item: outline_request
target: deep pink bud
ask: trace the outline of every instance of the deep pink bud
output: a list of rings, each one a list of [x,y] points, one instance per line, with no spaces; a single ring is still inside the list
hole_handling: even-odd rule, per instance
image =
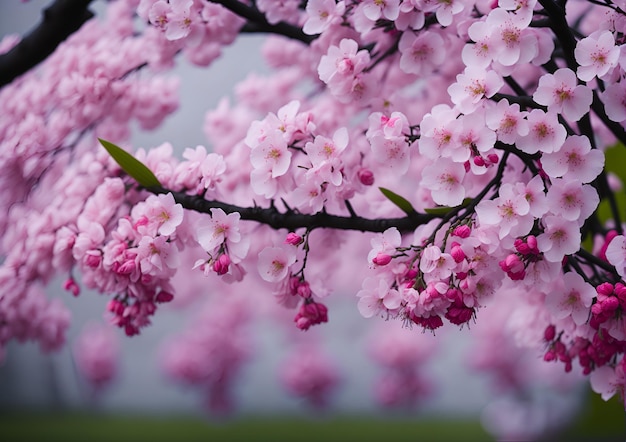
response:
[[[499,162],[499,158],[497,154],[492,153],[487,155],[487,159],[489,160],[491,164],[496,164]]]
[[[64,289],[71,292],[73,296],[77,297],[80,293],[80,288],[76,282],[71,276],[70,278],[69,278],[65,281],[64,285]]]
[[[299,235],[293,232],[289,232],[286,238],[285,243],[292,245],[297,246],[303,243],[303,238]]]
[[[155,299],[156,302],[161,303],[167,303],[172,301],[174,297],[175,296],[171,293],[163,291],[162,291],[157,294],[157,295]]]
[[[465,225],[461,225],[454,228],[454,229],[452,233],[453,236],[457,236],[461,238],[467,238],[471,235],[471,230],[469,226]]]
[[[456,263],[460,263],[464,260],[466,256],[464,252],[460,246],[456,245],[451,248],[451,255]]]
[[[218,257],[218,258],[213,264],[213,270],[219,275],[223,275],[227,273],[228,272],[231,261],[228,255],[224,254],[223,254]]]
[[[98,268],[102,260],[102,256],[101,256],[100,252],[93,251],[89,250],[91,251],[87,251],[82,261],[86,264],[85,265],[91,268]]]
[[[383,266],[389,264],[389,262],[393,259],[390,255],[379,252],[376,257],[373,258],[372,262],[377,265]]]
[[[372,171],[368,169],[364,168],[361,168],[357,173],[359,180],[363,185],[370,186],[374,184],[374,175]]]
[[[544,339],[548,342],[550,342],[554,340],[556,335],[556,329],[554,325],[550,325],[545,329],[544,334]]]
[[[473,158],[473,162],[475,165],[480,167],[485,166],[485,162],[483,158],[480,156],[476,156]]]
[[[619,302],[618,298],[612,296],[602,301],[602,307],[603,313],[611,313],[615,311],[619,306]]]
[[[596,287],[596,292],[597,292],[599,296],[598,300],[603,300],[608,297],[609,297],[613,294],[614,290],[614,286],[608,282],[604,282]]]
[[[309,302],[302,305],[294,320],[298,328],[302,330],[307,330],[310,326],[322,323],[323,322],[328,322],[327,308],[324,304],[313,302]]]
[[[298,285],[297,290],[296,289],[298,295],[306,299],[311,297],[312,293],[309,283],[305,281],[303,281]]]
[[[526,240],[526,242],[531,251],[535,254],[539,254],[539,251],[537,247],[537,238],[533,235],[529,235]]]

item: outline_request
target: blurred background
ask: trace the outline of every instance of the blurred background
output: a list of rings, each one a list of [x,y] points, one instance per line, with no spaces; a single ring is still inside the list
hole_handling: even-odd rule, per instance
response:
[[[76,299],[62,289],[63,280],[51,283],[50,297],[62,297],[72,314],[67,347],[53,354],[43,354],[36,345],[10,343],[6,359],[0,367],[0,432],[2,440],[108,440],[114,433],[116,440],[172,440],[172,434],[179,440],[203,440],[211,434],[222,440],[263,440],[262,435],[271,435],[271,440],[345,440],[346,435],[357,435],[363,440],[492,440],[497,430],[493,425],[494,407],[502,412],[508,405],[495,394],[489,378],[467,368],[468,338],[466,331],[453,330],[437,335],[437,352],[420,366],[420,372],[431,393],[411,407],[388,410],[376,402],[374,387],[385,371],[369,354],[373,320],[364,320],[357,311],[355,296],[339,296],[328,300],[332,320],[313,332],[340,380],[326,407],[320,410],[286,390],[280,376],[282,363],[291,355],[283,337],[284,330],[271,321],[257,321],[250,332],[250,339],[254,339],[254,351],[234,385],[235,412],[227,415],[210,413],[204,405],[205,398],[198,390],[175,383],[164,372],[160,359],[164,343],[173,335],[179,334],[192,319],[191,309],[162,308],[151,326],[134,338],[118,337],[120,366],[114,381],[96,397],[78,373],[72,347],[88,324],[102,320],[107,298],[85,291]],[[150,132],[135,130],[132,142],[135,147],[153,147],[169,140],[181,152],[186,147],[207,144],[202,129],[206,110],[216,107],[220,99],[251,72],[267,72],[260,51],[262,37],[243,36],[208,69],[191,66],[182,59],[172,74],[180,76],[180,109],[157,130]],[[557,395],[532,392],[545,417],[551,409],[554,427],[584,439],[584,432],[574,425],[589,421],[596,425],[594,440],[624,440],[623,409],[613,401],[607,405],[590,394],[584,382],[578,387]],[[0,35],[24,34],[39,22],[41,11],[51,1],[35,0],[24,2],[11,0],[0,2]],[[414,330],[417,340],[425,344],[430,336]],[[98,13],[104,9],[104,2],[93,2],[92,9]]]

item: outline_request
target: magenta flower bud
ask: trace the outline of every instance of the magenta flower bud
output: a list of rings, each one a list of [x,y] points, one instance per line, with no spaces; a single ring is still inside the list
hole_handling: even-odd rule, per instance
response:
[[[310,298],[312,294],[309,283],[305,281],[303,281],[303,282],[299,284],[296,291],[298,295],[305,299]]]
[[[285,243],[292,245],[297,246],[303,243],[303,238],[295,233],[291,232],[289,232],[285,240]]]
[[[167,303],[172,301],[174,297],[175,296],[171,293],[163,291],[162,291],[157,294],[155,301],[158,303]]]
[[[71,277],[65,281],[64,285],[64,289],[71,292],[73,296],[77,297],[80,293],[80,288],[76,282],[76,281]]]
[[[526,240],[526,242],[528,246],[533,254],[539,254],[539,250],[537,247],[537,238],[533,235],[529,235]]]
[[[607,282],[604,282],[596,287],[596,292],[597,292],[599,296],[599,300],[601,301],[612,295],[613,295],[614,289],[613,285]]]
[[[456,263],[460,263],[464,260],[466,256],[464,252],[460,246],[456,245],[451,248],[451,255]]]
[[[361,168],[357,173],[357,175],[360,181],[363,185],[370,186],[374,184],[374,175],[372,171],[368,169],[365,168]]]
[[[373,258],[372,262],[377,265],[384,266],[388,264],[393,259],[390,255],[379,252],[376,257]]]
[[[475,165],[480,167],[485,166],[485,162],[483,158],[480,156],[475,156],[473,159],[473,161]]]
[[[544,338],[547,342],[551,342],[555,339],[556,335],[556,329],[554,325],[550,325],[545,329],[544,334]]]
[[[603,311],[605,314],[609,312],[614,312],[619,306],[619,302],[618,298],[612,296],[606,299],[601,303]]]
[[[213,264],[213,270],[219,275],[223,275],[227,273],[228,272],[231,261],[228,255],[224,254],[223,254],[218,257],[218,258]]]
[[[465,225],[461,225],[454,228],[454,229],[452,233],[453,236],[457,236],[461,238],[467,238],[471,235],[471,230],[469,226]]]
[[[487,155],[487,158],[491,164],[496,164],[499,162],[499,158],[497,154],[492,153]]]

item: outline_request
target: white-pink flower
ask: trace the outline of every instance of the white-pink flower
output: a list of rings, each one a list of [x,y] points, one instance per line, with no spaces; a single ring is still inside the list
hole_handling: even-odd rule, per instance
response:
[[[624,372],[624,366],[623,361],[621,361],[614,367],[607,365],[595,368],[590,375],[590,382],[592,390],[600,395],[604,401],[607,401],[617,393],[623,395],[625,391],[626,383]]]
[[[599,30],[594,32],[587,37],[580,40],[577,44],[574,53],[576,60],[579,65],[577,72],[578,78],[583,81],[589,81],[595,77],[601,77],[607,73],[611,68],[616,66],[618,62],[620,54],[620,48],[616,46],[613,34],[608,30]]]
[[[522,151],[529,154],[534,154],[538,152],[549,153],[559,150],[566,139],[567,134],[566,129],[560,124],[556,113],[550,112],[546,113],[539,109],[533,109],[528,115],[527,119],[529,130],[528,134],[519,138],[516,145]]]
[[[328,29],[331,25],[340,21],[345,11],[345,2],[343,1],[336,2],[335,0],[308,0],[306,7],[307,19],[304,24],[302,29],[305,34],[312,35],[319,34]]]
[[[398,49],[401,55],[399,66],[405,72],[420,75],[424,75],[432,73],[436,67],[440,66],[445,60],[446,56],[445,43],[443,38],[435,31],[423,32],[416,34],[411,31],[407,31],[402,34],[398,45]]]
[[[481,226],[493,226],[498,230],[500,239],[510,235],[513,238],[525,235],[529,233],[534,223],[534,217],[529,213],[530,207],[525,194],[517,192],[518,189],[509,183],[504,183],[499,190],[499,197],[494,200],[483,200],[476,206],[476,212]]]
[[[383,232],[375,235],[371,240],[371,244],[372,248],[368,254],[368,262],[372,263],[375,258],[380,255],[395,255],[397,247],[400,247],[402,239],[399,231],[395,226],[387,229]]]
[[[473,112],[483,98],[489,98],[499,91],[504,84],[504,81],[500,75],[494,71],[479,67],[473,66],[467,66],[463,73],[456,76],[457,81],[448,87],[448,92],[452,101],[460,112],[467,114]]]
[[[590,185],[581,183],[580,181],[574,180],[567,181],[562,179],[554,179],[547,195],[547,201],[551,212],[569,221],[577,221],[581,227],[584,222],[593,212],[599,204],[599,197],[595,188]]]
[[[579,250],[581,241],[581,232],[577,221],[569,221],[559,216],[546,216],[543,220],[544,232],[537,236],[537,246],[540,252],[542,252],[545,259],[550,262],[561,262],[563,258],[567,255],[573,254]]]
[[[292,247],[266,247],[258,254],[258,271],[262,279],[269,282],[279,282],[284,280],[289,274],[289,267],[296,262],[296,250]]]
[[[611,264],[615,267],[617,272],[622,278],[626,278],[626,238],[622,235],[618,235],[612,239],[608,246],[606,250],[605,255],[610,264]]]
[[[560,320],[571,316],[574,322],[578,325],[584,324],[590,316],[590,309],[593,299],[597,294],[593,286],[589,284],[576,272],[568,272],[563,275],[562,280],[564,286],[546,293],[545,302],[547,308],[555,319]]]
[[[444,253],[438,246],[432,245],[424,249],[420,257],[419,269],[424,273],[426,283],[427,282],[444,280],[450,276],[454,267],[456,266],[456,263],[449,253]]]
[[[389,313],[394,311],[399,308],[402,300],[402,295],[396,289],[391,289],[388,282],[381,278],[368,277],[363,281],[362,288],[357,294],[358,300],[357,308],[363,317],[368,318],[381,313],[385,312]]]
[[[456,163],[444,158],[441,158],[431,165],[425,168],[422,172],[422,178],[420,184],[431,191],[432,198],[434,202],[440,205],[453,207],[461,204],[465,197],[466,191],[462,183],[466,173],[464,165],[460,163]]]
[[[604,153],[598,149],[592,149],[589,139],[585,136],[573,135],[568,137],[560,149],[555,152],[542,155],[541,162],[543,169],[549,177],[554,178],[562,177],[567,180],[574,179],[584,183],[589,183],[595,179],[601,172],[604,166]]]
[[[271,173],[271,177],[274,178],[284,175],[287,171],[291,163],[291,153],[288,148],[287,142],[279,131],[272,131],[260,140],[257,146],[252,149],[250,156],[251,163],[255,169],[267,170]]]
[[[211,208],[211,217],[197,229],[197,238],[200,245],[206,252],[212,255],[216,254],[223,244],[226,246],[229,257],[234,264],[238,263],[246,257],[249,247],[249,238],[241,235],[239,227],[240,215],[238,212],[227,214],[220,208]]]
[[[584,115],[589,112],[591,104],[593,100],[593,94],[591,89],[585,85],[579,85],[577,81],[576,75],[572,70],[565,68],[561,68],[554,72],[554,74],[545,74],[539,80],[538,86],[533,96],[534,101],[540,104],[547,106],[549,111],[551,111],[562,114],[565,118],[571,121],[578,121]]]
[[[498,102],[496,106],[489,107],[486,111],[485,120],[487,127],[496,131],[498,140],[507,144],[515,144],[518,138],[528,134],[528,123],[525,118],[528,113],[520,110],[519,103],[509,104],[508,100],[504,99]]]
[[[623,122],[626,118],[626,81],[621,81],[621,82],[608,85],[603,93],[600,94],[601,99],[604,104],[607,116],[613,121],[618,122]]]

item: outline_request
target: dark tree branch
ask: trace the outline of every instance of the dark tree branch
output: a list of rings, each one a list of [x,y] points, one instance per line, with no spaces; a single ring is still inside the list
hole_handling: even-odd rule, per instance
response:
[[[264,14],[257,9],[246,5],[238,0],[210,0],[214,3],[220,4],[227,9],[243,18],[247,19],[249,23],[246,24],[243,29],[244,32],[261,32],[277,34],[309,44],[318,37],[305,34],[301,28],[284,22],[280,22],[276,24],[270,24],[267,20]]]
[[[35,28],[14,47],[7,53],[0,55],[0,88],[9,83],[19,76],[31,69],[44,60],[56,49],[59,44],[76,31],[88,20],[94,16],[88,7],[92,0],[56,0],[53,4],[45,9],[42,14],[43,18],[39,25]]]
[[[269,226],[275,229],[286,229],[292,231],[299,228],[306,228],[310,230],[317,228],[329,228],[341,230],[353,230],[365,232],[382,232],[391,227],[395,227],[402,232],[409,232],[437,217],[436,215],[414,213],[401,218],[371,219],[355,216],[344,216],[332,215],[324,212],[311,215],[299,213],[293,211],[281,212],[273,206],[267,208],[257,207],[241,207],[217,201],[209,201],[198,196],[190,195],[180,192],[175,192],[162,188],[151,188],[147,190],[157,194],[172,193],[176,202],[181,204],[184,208],[201,213],[210,213],[210,208],[219,208],[228,213],[239,212],[242,220],[255,221]]]

